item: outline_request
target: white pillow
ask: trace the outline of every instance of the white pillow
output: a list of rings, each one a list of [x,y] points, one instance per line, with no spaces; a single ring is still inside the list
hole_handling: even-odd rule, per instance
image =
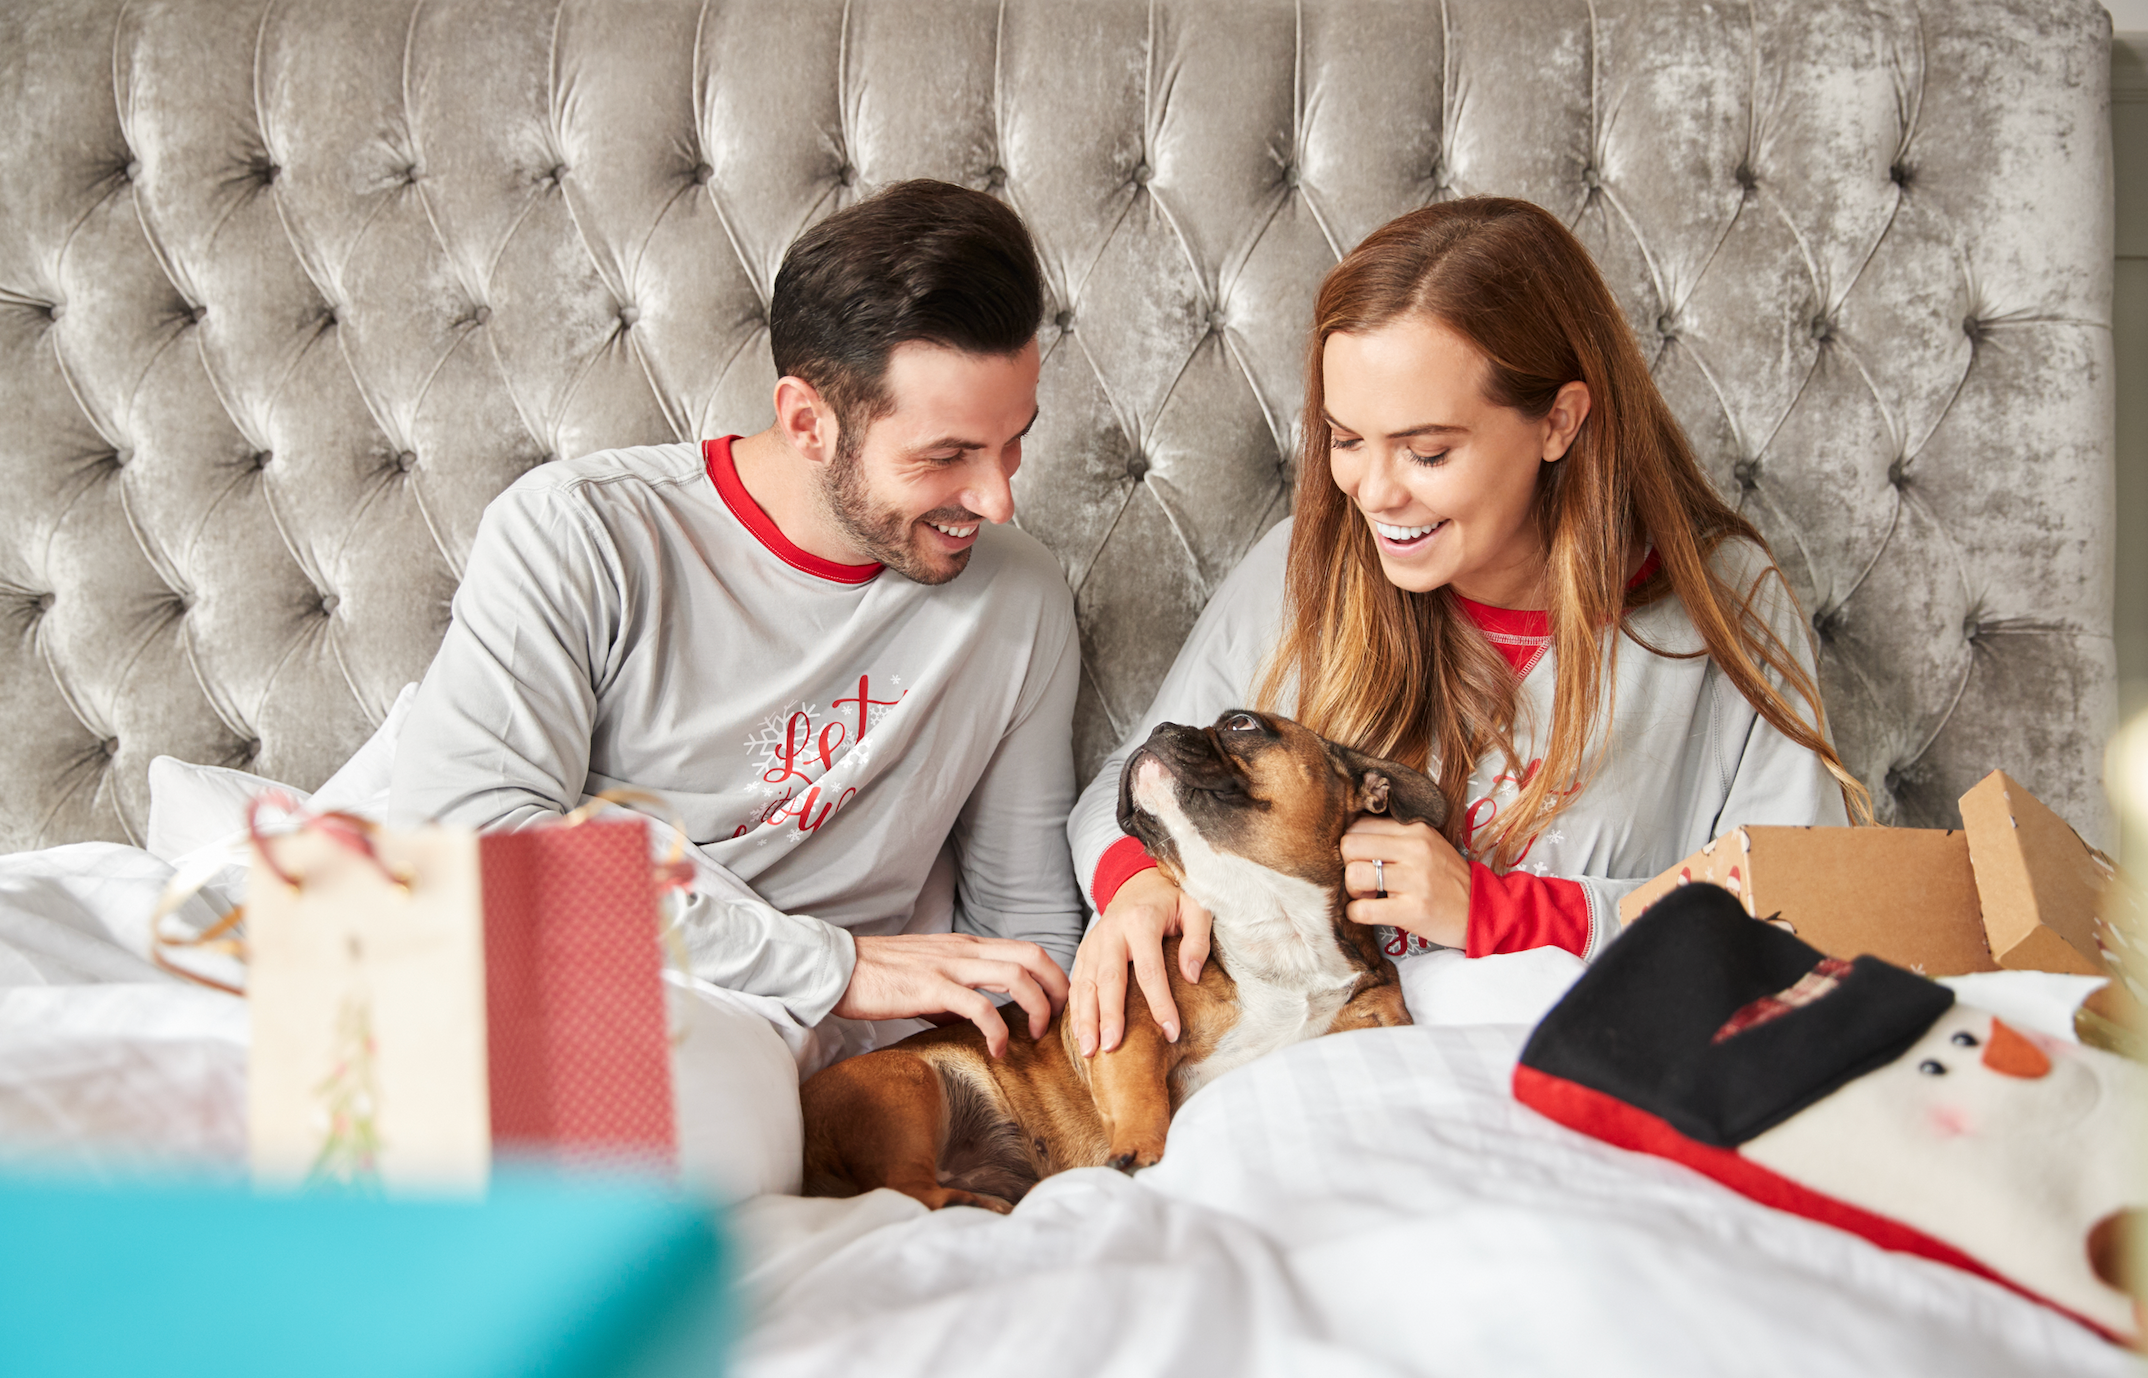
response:
[[[415,699],[418,683],[405,684],[379,727],[367,742],[311,796],[314,810],[352,812],[377,820],[385,807],[392,776],[397,740]]]
[[[152,760],[149,771],[151,798],[146,850],[167,863],[177,864],[181,857],[244,832],[246,809],[251,799],[265,790],[282,790],[303,806],[313,797],[305,791],[236,769],[192,764],[167,755]]]
[[[302,805],[375,817],[385,810],[397,740],[417,690],[415,682],[402,688],[380,727],[352,757],[313,794],[236,769],[187,763],[168,756],[158,756],[149,767],[151,798],[146,851],[172,864],[206,846],[225,843],[244,832],[246,808],[251,799],[264,790],[281,789]]]

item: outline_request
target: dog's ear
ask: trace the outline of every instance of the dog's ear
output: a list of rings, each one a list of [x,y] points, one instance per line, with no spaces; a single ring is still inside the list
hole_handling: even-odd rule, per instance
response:
[[[1329,750],[1350,780],[1352,809],[1360,813],[1383,814],[1403,822],[1422,822],[1435,829],[1443,828],[1447,814],[1447,801],[1430,778],[1408,767],[1330,742]]]

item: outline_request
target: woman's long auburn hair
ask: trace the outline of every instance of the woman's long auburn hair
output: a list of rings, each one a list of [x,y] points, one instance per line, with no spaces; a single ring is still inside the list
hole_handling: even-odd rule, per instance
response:
[[[1632,333],[1584,246],[1549,212],[1522,200],[1482,197],[1435,204],[1404,215],[1373,233],[1327,274],[1317,298],[1310,338],[1282,635],[1264,670],[1255,698],[1274,709],[1297,687],[1296,717],[1324,736],[1432,773],[1449,804],[1447,837],[1504,867],[1586,784],[1589,744],[1599,721],[1609,722],[1603,638],[1611,627],[1633,637],[1626,615],[1671,593],[1684,605],[1709,655],[1768,724],[1821,758],[1859,821],[1871,821],[1869,796],[1828,742],[1818,685],[1755,609],[1769,578],[1796,604],[1774,558],[1748,589],[1733,589],[1714,571],[1710,557],[1726,539],[1742,538],[1769,552],[1756,528],[1724,502],[1697,464],[1683,432],[1659,394]],[[1324,346],[1331,334],[1371,332],[1405,317],[1431,318],[1460,334],[1486,357],[1485,396],[1540,421],[1568,381],[1585,383],[1592,405],[1562,460],[1540,466],[1535,513],[1544,548],[1556,679],[1549,746],[1484,839],[1468,839],[1464,794],[1479,759],[1497,750],[1516,779],[1524,776],[1513,742],[1519,683],[1510,666],[1459,608],[1451,587],[1410,593],[1387,580],[1368,524],[1333,481],[1323,379]],[[1636,589],[1626,588],[1631,551],[1653,546],[1659,570]]]

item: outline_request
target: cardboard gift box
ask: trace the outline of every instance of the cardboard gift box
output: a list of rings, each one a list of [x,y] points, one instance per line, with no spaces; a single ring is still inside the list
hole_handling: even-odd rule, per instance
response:
[[[1930,977],[2007,969],[2110,975],[2098,934],[2098,906],[2113,874],[2113,864],[2017,782],[1996,770],[1961,797],[1964,829],[1750,826],[1731,830],[1621,901],[1621,921],[1628,924],[1675,887],[1701,880],[1729,889],[1749,914],[1774,923],[1833,957],[1871,955]]]

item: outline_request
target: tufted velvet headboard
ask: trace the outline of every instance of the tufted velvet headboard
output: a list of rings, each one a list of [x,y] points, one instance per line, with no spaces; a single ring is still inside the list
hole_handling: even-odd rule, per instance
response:
[[[1021,523],[1057,552],[1078,595],[1085,667],[1076,751],[1089,769],[1143,705],[1211,589],[1287,506],[1304,325],[1318,276],[1370,228],[1429,199],[1486,191],[1532,197],[1570,222],[1597,255],[1712,475],[1764,529],[1815,622],[1837,739],[1890,820],[1951,825],[1959,791],[2002,765],[2101,842],[2100,746],[2112,720],[2110,212],[2105,10],[2082,0],[1007,0],[20,0],[0,8],[0,850],[144,833],[147,762],[162,752],[314,785],[355,748],[433,653],[482,506],[529,465],[608,446],[761,428],[772,382],[763,311],[780,253],[800,228],[882,182],[925,174],[993,190],[1029,218],[1050,279],[1041,418],[1017,482]]]

